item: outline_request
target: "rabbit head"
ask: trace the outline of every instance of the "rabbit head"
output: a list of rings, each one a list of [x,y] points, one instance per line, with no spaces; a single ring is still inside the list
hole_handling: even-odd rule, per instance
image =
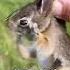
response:
[[[9,25],[12,30],[15,31],[19,32],[23,34],[29,34],[31,37],[35,35],[36,33],[44,31],[44,29],[48,27],[49,25],[50,19],[46,17],[50,14],[50,13],[52,9],[53,0],[36,0],[32,3],[31,3],[17,11],[16,13],[11,16],[9,20],[10,24]]]

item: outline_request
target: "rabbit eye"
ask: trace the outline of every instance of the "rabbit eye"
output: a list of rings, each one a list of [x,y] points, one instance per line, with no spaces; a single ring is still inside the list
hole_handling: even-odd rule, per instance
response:
[[[18,27],[24,28],[28,27],[27,22],[28,24],[27,20],[20,20],[19,25],[18,23]]]
[[[27,25],[27,20],[20,20],[20,25]]]

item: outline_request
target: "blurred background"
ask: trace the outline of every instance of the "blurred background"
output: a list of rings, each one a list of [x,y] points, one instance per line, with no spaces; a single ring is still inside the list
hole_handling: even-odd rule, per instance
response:
[[[5,21],[9,15],[9,14],[23,6],[24,6],[30,2],[32,2],[32,0],[0,0],[0,70],[40,70],[38,68],[38,64],[37,66],[36,61],[31,60],[29,61],[22,58],[19,53],[17,49],[18,48],[14,46],[16,46],[12,39],[10,35],[9,28],[8,30],[7,23]],[[67,30],[70,35],[70,25],[68,22],[67,24]],[[35,69],[32,69],[33,68]]]
[[[30,2],[32,2],[32,0],[0,0],[0,70],[37,70],[38,69],[39,70],[37,67],[36,61],[30,60],[31,61],[23,59],[20,55],[15,44],[12,39],[10,35],[9,29],[8,29],[6,21],[7,17],[14,11],[24,6]]]

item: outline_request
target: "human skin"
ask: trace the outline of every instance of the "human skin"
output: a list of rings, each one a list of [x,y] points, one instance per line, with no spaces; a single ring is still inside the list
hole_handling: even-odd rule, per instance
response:
[[[66,20],[66,21],[70,21],[70,0],[56,0],[54,4],[54,10],[55,8],[54,13],[55,17]]]

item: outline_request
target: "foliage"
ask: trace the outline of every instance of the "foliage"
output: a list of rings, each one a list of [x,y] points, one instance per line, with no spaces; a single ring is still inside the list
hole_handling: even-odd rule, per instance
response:
[[[31,60],[29,61],[30,60],[26,60],[22,59],[22,58],[19,53],[17,49],[16,45],[10,35],[10,32],[7,26],[6,25],[5,19],[6,21],[6,19],[9,15],[11,13],[22,6],[24,6],[30,2],[32,2],[32,0],[21,0],[23,1],[17,0],[0,0],[0,70],[23,70],[30,69],[33,65],[34,68],[35,70],[38,70],[36,69],[35,69],[37,67],[36,64],[37,63]]]

